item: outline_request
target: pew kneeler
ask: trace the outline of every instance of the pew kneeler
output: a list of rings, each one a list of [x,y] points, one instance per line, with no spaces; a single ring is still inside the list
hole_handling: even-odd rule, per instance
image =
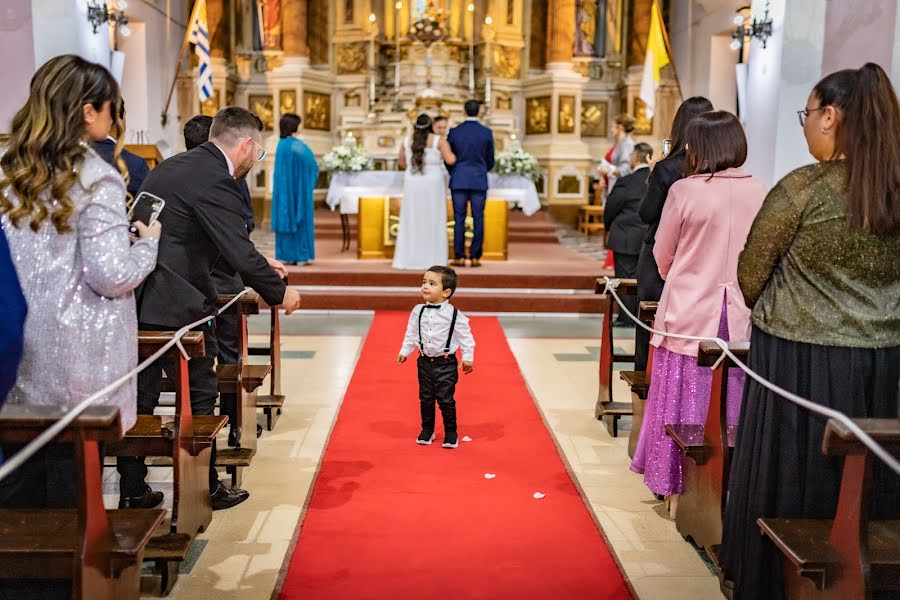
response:
[[[270,307],[270,322],[269,343],[267,347],[263,346],[259,347],[252,346],[248,347],[248,356],[268,356],[271,369],[269,388],[269,394],[261,394],[257,396],[257,407],[262,409],[265,416],[267,430],[272,431],[279,417],[282,413],[285,397],[281,390],[281,359],[280,336],[280,326],[279,309]]]
[[[598,278],[595,283],[595,293],[599,295],[603,318],[601,335],[598,380],[598,398],[595,408],[595,418],[604,422],[611,436],[616,437],[618,433],[618,421],[623,416],[631,416],[633,411],[631,399],[619,401],[614,400],[612,391],[613,385],[613,367],[615,362],[633,362],[635,355],[627,353],[617,353],[615,350],[612,325],[614,300],[611,294],[605,294],[605,281]],[[617,292],[620,296],[637,293],[637,282],[633,279],[621,279]]]

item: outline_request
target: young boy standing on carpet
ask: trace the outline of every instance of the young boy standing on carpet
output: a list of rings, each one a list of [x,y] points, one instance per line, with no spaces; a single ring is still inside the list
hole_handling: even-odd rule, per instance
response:
[[[422,429],[417,439],[417,444],[430,445],[434,439],[435,417],[435,400],[440,407],[445,433],[442,448],[458,448],[458,440],[455,401],[454,397],[458,374],[457,348],[462,350],[462,370],[467,374],[472,373],[475,343],[471,331],[468,318],[448,302],[457,287],[457,275],[453,269],[443,266],[432,266],[423,276],[421,291],[425,303],[416,305],[411,312],[405,336],[397,362],[402,365],[415,348],[419,348],[418,367],[419,392]]]

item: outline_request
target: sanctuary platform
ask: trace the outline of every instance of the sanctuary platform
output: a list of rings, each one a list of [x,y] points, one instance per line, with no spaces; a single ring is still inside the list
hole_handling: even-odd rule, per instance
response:
[[[507,261],[483,261],[480,268],[458,268],[459,288],[453,299],[454,305],[466,312],[569,313],[598,313],[600,308],[594,293],[594,278],[612,272],[603,269],[602,260],[561,244],[555,226],[544,212],[528,217],[517,211],[509,214],[509,257]],[[417,302],[421,273],[393,270],[390,260],[357,260],[355,220],[351,219],[351,248],[341,253],[342,235],[339,214],[326,210],[316,210],[315,217],[317,259],[310,266],[290,266],[289,282],[302,292],[302,309],[335,310],[408,310]],[[275,237],[264,224],[251,236],[262,252],[271,254]]]

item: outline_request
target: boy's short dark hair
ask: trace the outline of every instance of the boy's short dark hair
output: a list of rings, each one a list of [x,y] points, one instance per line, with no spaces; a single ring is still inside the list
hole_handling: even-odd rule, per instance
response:
[[[186,150],[190,150],[208,141],[209,137],[209,133],[213,119],[211,116],[203,115],[196,115],[186,122],[184,128],[183,132]]]
[[[464,102],[464,110],[468,118],[469,117],[477,117],[480,108],[480,104],[478,100],[471,99]]]
[[[643,142],[634,145],[634,151],[637,155],[637,157],[639,164],[647,163],[650,158],[651,160],[654,153],[652,146],[650,144]]]
[[[433,118],[432,124],[435,124],[439,122],[445,121],[449,120],[444,116],[439,115]]]
[[[451,291],[450,298],[456,290],[457,284],[457,275],[454,269],[444,266],[437,265],[429,268],[426,272],[431,272],[440,276],[443,289],[450,289]]]

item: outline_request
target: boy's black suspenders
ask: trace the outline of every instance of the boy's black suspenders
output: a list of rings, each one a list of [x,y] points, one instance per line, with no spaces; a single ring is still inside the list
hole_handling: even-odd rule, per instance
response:
[[[449,354],[453,335],[455,328],[455,324],[457,319],[458,309],[454,306],[448,337],[444,349],[444,354],[446,358]],[[421,355],[425,356],[424,349],[424,345],[422,340],[421,327],[422,316],[426,307],[423,304],[418,316],[418,334],[420,351]]]

